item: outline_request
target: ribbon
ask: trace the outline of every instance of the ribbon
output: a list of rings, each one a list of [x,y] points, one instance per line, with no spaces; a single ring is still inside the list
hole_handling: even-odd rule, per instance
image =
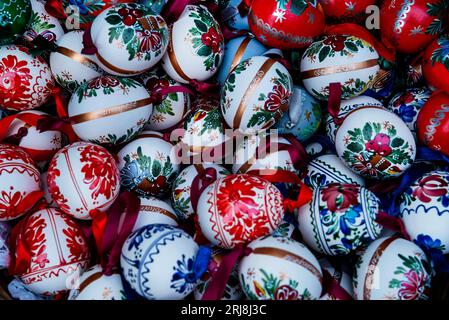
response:
[[[392,46],[386,46],[381,42],[376,39],[368,30],[361,26],[353,23],[342,23],[342,24],[327,26],[325,32],[326,35],[350,35],[355,36],[364,40],[371,44],[379,54],[381,56],[387,60],[394,63],[396,59],[395,55],[396,51]]]
[[[212,251],[209,246],[200,246],[195,258],[195,260],[193,266],[193,271],[195,280],[198,281],[208,269],[209,264],[210,264],[212,253]]]
[[[241,1],[237,8],[241,17],[247,16],[249,12],[252,1],[253,0],[241,0]]]
[[[200,81],[193,79],[189,80],[189,85],[197,92],[198,92],[207,97],[216,97],[219,95],[220,87],[218,84],[214,83],[209,83]]]
[[[92,228],[92,234],[94,238],[97,249],[100,255],[100,253],[102,246],[102,242],[108,219],[106,213],[97,209],[94,209],[89,212],[89,215],[92,219],[91,230]]]
[[[10,136],[4,139],[3,142],[16,145],[19,145],[23,137],[27,136],[28,132],[28,129],[25,125],[25,127],[20,127],[17,132],[17,133]]]
[[[152,105],[153,104],[161,104],[168,94],[173,93],[175,93],[194,94],[195,93],[191,89],[186,86],[178,85],[174,86],[172,86],[160,88],[152,89],[150,95]]]
[[[329,153],[336,154],[335,145],[327,136],[323,135],[314,135],[314,136],[301,143],[307,147],[313,144],[319,144],[322,148],[321,152],[317,152],[312,155],[308,154],[309,159],[313,159],[318,157]]]
[[[107,222],[105,226],[101,245],[98,249],[101,260],[101,264],[105,275],[112,275],[118,266],[120,257],[121,249],[128,236],[132,232],[140,210],[140,198],[132,193],[127,191],[121,193],[108,210],[107,213]]]
[[[338,126],[342,125],[343,119],[339,117],[340,108],[341,104],[342,88],[341,83],[331,83],[329,86],[329,90],[328,111],[329,113],[333,119],[334,123]]]
[[[283,202],[284,210],[287,212],[293,213],[296,209],[298,209],[308,203],[312,200],[313,192],[309,187],[304,184],[305,183],[300,182],[299,185],[300,185],[300,189],[297,197],[295,200],[288,198],[284,199],[284,204]]]
[[[56,0],[47,0],[45,4],[45,10],[51,15],[59,19],[63,19],[67,18],[67,16],[62,5],[62,1]]]
[[[382,211],[380,211],[376,216],[376,222],[383,226],[384,227],[392,231],[400,233],[405,239],[410,240],[410,237],[408,233],[402,220],[387,213]]]
[[[167,4],[164,7],[161,13],[168,25],[169,24],[176,22],[179,18],[185,9],[186,6],[190,4],[193,0],[169,0]]]
[[[194,212],[196,212],[199,198],[204,190],[210,185],[217,180],[217,172],[215,168],[209,167],[202,170],[196,175],[192,182],[190,194],[190,199]]]
[[[251,249],[244,246],[238,246],[231,251],[223,257],[219,266],[216,271],[211,278],[206,290],[203,295],[202,300],[221,300],[231,273],[234,267],[240,258],[250,253]]]
[[[428,245],[427,241],[432,239],[429,239],[429,237],[419,235],[415,241],[416,244],[421,247],[421,248],[428,256],[433,263],[436,273],[449,273],[449,264],[446,258],[440,249],[433,246],[433,243],[429,244]]]
[[[334,297],[339,300],[353,300],[353,298],[340,284],[327,270],[323,269],[322,268],[323,276],[323,284],[324,292]]]
[[[62,89],[56,86],[52,89],[52,95],[55,101],[56,106],[56,110],[59,116],[62,117],[67,117],[67,103],[64,98],[63,96]]]
[[[195,242],[200,245],[205,245],[210,243],[210,242],[204,235],[199,224],[198,217],[198,216],[199,215],[195,214],[191,216],[193,221],[194,227],[194,237],[193,237]]]
[[[93,42],[91,35],[91,26],[90,26],[84,31],[83,36],[83,48],[81,51],[82,54],[91,55],[95,54],[98,52],[96,47],[94,43]]]

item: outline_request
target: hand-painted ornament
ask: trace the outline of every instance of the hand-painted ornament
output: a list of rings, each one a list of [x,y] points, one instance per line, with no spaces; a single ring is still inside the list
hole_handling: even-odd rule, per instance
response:
[[[112,145],[119,145],[127,142],[133,139],[145,125],[149,118],[153,110],[152,102],[150,96],[145,87],[133,79],[109,76],[102,76],[81,84],[75,91],[70,100],[68,107],[68,114],[72,123],[73,131],[83,140],[92,142],[97,144]]]
[[[392,98],[388,104],[388,108],[401,118],[407,125],[415,136],[417,132],[417,121],[418,115],[420,111],[429,98],[432,93],[426,88],[412,88],[414,89],[409,89],[403,93],[399,93]]]
[[[335,280],[348,295],[349,297],[353,297],[353,287],[352,278],[348,272],[344,269],[341,263],[331,263],[327,258],[323,258],[319,260],[322,271],[326,270]],[[319,300],[340,300],[340,298],[335,296],[333,293],[328,292],[321,296]]]
[[[101,67],[106,71],[111,74],[123,76],[132,76],[145,72],[157,64],[162,58],[167,48],[168,42],[168,28],[164,19],[159,15],[142,5],[133,2],[115,5],[105,10],[95,18],[90,30],[92,41],[96,49],[95,57]]]
[[[377,107],[382,108],[384,107],[383,103],[376,99],[368,96],[363,95],[350,99],[341,101],[340,108],[338,115],[338,119],[343,119],[352,111],[358,108],[363,107]],[[337,130],[340,127],[335,122],[333,117],[329,114],[327,114],[326,124],[325,129],[326,129],[326,133],[330,140],[335,143],[335,137]]]
[[[48,101],[51,96],[54,85],[54,81],[49,67],[45,61],[39,56],[34,57],[30,55],[27,48],[20,46],[4,46],[0,47],[0,107],[12,111],[20,111],[38,108]]]
[[[343,0],[322,0],[320,2],[326,17],[333,21],[346,22],[361,22],[367,15],[366,11],[369,6],[375,5],[377,0]]]
[[[180,220],[185,221],[195,213],[191,201],[191,189],[194,179],[211,168],[215,170],[217,178],[218,179],[230,174],[228,170],[219,165],[212,163],[204,163],[200,164],[194,164],[189,166],[182,170],[175,180],[173,184],[171,198],[172,203],[177,215]]]
[[[31,6],[30,0],[1,0],[0,3],[0,45],[10,44],[13,43],[17,36],[22,34],[25,30],[30,19],[32,11]]]
[[[297,1],[271,0],[252,0],[248,16],[249,26],[252,33],[257,37],[259,41],[268,46],[278,48],[283,50],[304,48],[312,43],[314,38],[322,34],[325,27],[325,17],[321,5],[317,1],[301,0]]]
[[[136,221],[133,228],[133,231],[151,224],[164,224],[174,226],[178,226],[178,217],[175,211],[169,203],[163,200],[153,197],[147,198],[141,198],[140,201],[141,201],[140,210]]]
[[[159,15],[169,0],[139,0],[135,2],[137,2],[142,4],[149,8],[153,11]]]
[[[181,125],[191,107],[191,99],[189,93],[177,92],[171,92],[169,93],[162,93],[159,102],[153,104],[153,112],[145,128],[145,129],[159,131],[170,131],[180,125]],[[145,74],[142,77],[143,82],[150,95],[154,95],[157,92],[170,89],[172,87],[180,86],[180,84],[168,77],[162,69],[156,68]]]
[[[220,266],[222,260],[226,253],[226,251],[220,248],[215,247],[212,251],[211,261],[210,261],[208,270],[209,272],[205,273],[198,283],[194,291],[195,300],[201,300],[210,283],[211,279],[216,271]],[[238,264],[234,266],[227,283],[221,300],[240,300],[245,296],[240,286],[239,278],[238,273]]]
[[[382,3],[380,14],[380,25],[381,37],[384,44],[404,54],[413,54],[417,53],[425,47],[440,34],[445,30],[445,21],[448,10],[448,3],[444,0],[415,0],[411,1],[407,0],[400,1],[392,0],[387,0]]]
[[[414,243],[397,237],[391,237],[387,238],[380,238],[369,245],[360,257],[356,264],[355,273],[353,278],[355,299],[359,300],[427,300],[430,287],[431,276],[430,265],[424,252]]]
[[[317,299],[321,296],[323,278],[321,268],[319,262],[308,248],[300,243],[288,237],[268,236],[263,238],[255,240],[247,246],[252,250],[247,256],[243,257],[239,264],[239,275],[241,287],[249,300],[308,300]]]
[[[19,206],[29,194],[40,190],[40,173],[33,160],[29,154],[19,147],[7,144],[0,144],[0,221],[6,221],[18,218],[27,212],[20,210]]]
[[[126,296],[120,274],[118,272],[108,276],[104,274],[100,265],[95,265],[82,273],[81,277],[76,280],[75,287],[69,292],[68,300],[126,300]]]
[[[31,4],[32,10],[30,21],[27,29],[24,34],[25,38],[30,41],[34,40],[39,35],[43,37],[47,40],[51,42],[57,41],[60,37],[64,35],[64,31],[58,19],[52,16],[46,11],[45,6],[45,1],[41,0],[30,0]]]
[[[443,35],[431,43],[424,52],[422,59],[422,71],[428,86],[435,91],[439,90],[443,90],[448,93],[449,93],[449,45],[449,35]]]
[[[328,35],[322,40],[313,43],[307,48],[302,57],[300,68],[302,80],[305,88],[315,97],[326,102],[329,96],[329,85],[332,83],[341,83],[342,87],[342,99],[349,99],[360,95],[367,90],[371,83],[375,78],[380,68],[378,63],[379,55],[372,45],[364,40],[354,36],[336,35]]]
[[[347,168],[340,158],[333,154],[328,154],[317,157],[309,162],[307,169],[307,174],[304,181],[307,185],[313,188],[321,187],[332,183],[347,184],[355,184],[363,187],[365,183],[362,178]]]
[[[314,189],[311,202],[300,208],[298,212],[298,227],[303,237],[305,243],[316,251],[328,255],[336,256],[347,255],[368,244],[378,237],[382,228],[375,220],[380,208],[380,200],[371,192],[367,189],[356,185],[335,183]]]
[[[49,191],[48,185],[48,181],[47,177],[48,175],[46,170],[45,172],[41,173],[40,178],[41,185],[41,189],[44,193],[44,200],[48,208],[58,208],[58,206],[54,200],[53,199]]]
[[[225,48],[225,52],[222,63],[217,73],[216,77],[221,86],[225,81],[227,77],[234,69],[239,63],[248,59],[255,56],[260,56],[264,54],[268,49],[263,45],[255,38],[250,34],[232,39],[227,42]]]
[[[119,172],[114,158],[107,150],[100,146],[94,144],[83,142],[76,142],[58,151],[50,163],[47,175],[49,192],[54,200],[62,211],[76,218],[85,220],[91,219],[91,215],[94,210],[106,211],[118,196],[120,187],[120,179]]]
[[[446,231],[449,226],[449,173],[445,171],[433,171],[425,174],[411,185],[402,195],[399,210],[399,216],[403,222],[406,230],[412,240],[424,248],[437,251],[443,254],[449,253],[449,236]]]
[[[153,300],[181,300],[191,293],[195,288],[198,279],[194,271],[194,263],[198,249],[198,245],[195,242],[187,233],[182,230],[172,226],[160,224],[154,224],[146,226],[135,231],[131,234],[123,245],[121,257],[121,265],[124,278],[137,293],[146,299]]]
[[[449,94],[445,92],[437,92],[432,95],[419,113],[417,121],[417,136],[420,143],[434,150],[440,151],[446,155],[449,155],[449,142],[447,138],[449,131],[448,122],[449,124],[449,117],[447,117],[449,110]]]
[[[102,75],[104,72],[98,65],[91,56],[82,54],[81,52],[83,48],[83,31],[79,30],[74,30],[63,35],[58,39],[57,44],[58,46],[56,50],[50,54],[50,68],[57,82],[64,88],[72,92],[74,92],[82,83],[87,82]]]
[[[233,248],[238,245],[242,245],[273,232],[281,223],[284,215],[283,204],[283,198],[279,190],[269,182],[259,177],[246,174],[233,174],[217,180],[204,190],[199,199],[197,212],[199,225],[204,236],[213,244],[226,249]]]
[[[183,83],[188,83],[192,80],[204,81],[212,77],[217,71],[222,61],[224,50],[224,39],[218,23],[213,16],[204,6],[198,5],[188,5],[180,17],[170,28],[170,39],[166,53],[163,59],[162,66],[169,76],[176,81]]]
[[[293,92],[289,108],[280,119],[276,126],[277,129],[280,134],[293,134],[300,142],[307,140],[315,134],[321,125],[322,112],[319,102],[314,98],[301,86],[294,85]]]
[[[238,64],[228,76],[222,88],[221,95],[221,110],[224,118],[229,127],[237,129],[244,133],[256,132],[262,129],[268,129],[274,125],[281,117],[288,108],[291,100],[293,85],[292,79],[288,71],[282,64],[271,58],[262,56],[257,56],[244,61]]]
[[[36,126],[32,126],[19,119],[15,119],[11,124],[7,134],[6,139],[12,136],[20,133],[20,130],[26,130],[26,135],[22,137],[17,145],[24,149],[33,159],[37,163],[49,161],[59,149],[61,149],[66,143],[66,137],[59,131],[54,130],[42,131],[38,130]],[[40,111],[30,110],[17,113],[20,115],[26,115],[26,114],[42,116],[42,118],[48,117],[49,115]]]
[[[395,114],[386,110],[376,107],[361,107],[349,113],[336,133],[336,150],[338,155],[352,171],[366,178],[379,179],[384,180],[400,176],[406,170],[412,165],[416,155],[416,144],[412,133],[405,123]]]
[[[241,3],[247,0],[225,0],[221,14],[222,21],[230,28],[236,30],[249,30],[249,27],[247,14],[242,14],[238,8]]]
[[[165,141],[161,133],[150,131],[144,131],[136,137],[136,139],[124,146],[118,153],[119,162],[118,166],[121,174],[121,184],[127,190],[136,192],[140,197],[161,196],[168,192],[179,171],[180,165],[175,153],[173,145],[169,142]]]
[[[52,296],[64,292],[70,288],[70,282],[76,274],[83,272],[88,266],[90,255],[87,242],[81,229],[76,222],[67,215],[57,209],[51,208],[36,211],[27,218],[23,230],[18,237],[16,246],[20,244],[29,248],[30,257],[30,261],[24,273],[19,275],[20,279],[30,291],[40,295]],[[16,259],[21,257],[16,253]]]

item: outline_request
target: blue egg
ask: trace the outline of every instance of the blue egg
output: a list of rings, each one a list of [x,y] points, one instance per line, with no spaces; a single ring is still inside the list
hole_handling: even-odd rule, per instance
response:
[[[221,85],[225,82],[226,78],[231,71],[237,64],[254,56],[259,56],[263,54],[267,51],[267,48],[263,45],[251,35],[247,35],[230,40],[226,45],[225,50],[223,61],[217,73],[217,79]]]
[[[322,115],[321,107],[318,101],[314,98],[301,86],[294,85],[293,96],[288,111],[283,114],[276,127],[280,134],[293,134],[299,141],[303,142],[313,136],[320,127]]]
[[[239,12],[238,7],[242,1],[243,0],[230,0],[228,5],[227,6],[222,12],[222,16],[223,22],[224,22],[231,28],[237,30],[249,30],[248,18],[247,15],[243,16],[241,16]]]

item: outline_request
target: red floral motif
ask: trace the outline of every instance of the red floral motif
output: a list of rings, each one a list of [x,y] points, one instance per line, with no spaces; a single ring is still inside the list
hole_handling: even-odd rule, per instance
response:
[[[143,12],[142,11],[137,9],[132,9],[122,8],[118,10],[118,14],[123,17],[123,23],[127,26],[132,26],[137,20],[139,18],[143,16]]]
[[[30,74],[30,69],[27,67],[28,61],[19,61],[17,56],[9,55],[1,59],[0,64],[0,105],[9,108],[20,110],[24,107],[25,102],[31,99],[31,94],[27,93],[30,88],[30,80],[33,78]]]
[[[201,40],[203,44],[211,49],[213,53],[216,53],[220,51],[220,45],[223,41],[224,40],[223,35],[214,28],[210,27],[208,31],[202,35]]]
[[[89,258],[89,252],[84,235],[82,231],[78,225],[71,219],[67,215],[63,214],[61,216],[67,224],[67,228],[63,230],[63,233],[66,237],[66,242],[68,247],[70,251],[70,255],[69,257],[73,263],[74,261],[85,260]]]
[[[80,162],[85,163],[81,170],[84,175],[84,182],[90,185],[89,189],[93,191],[91,196],[94,200],[98,198],[99,195],[103,195],[109,200],[112,196],[117,188],[119,176],[119,172],[114,159],[104,148],[94,145],[84,145],[80,148],[81,154]]]
[[[335,212],[339,210],[344,210],[348,208],[352,205],[355,205],[359,203],[358,199],[359,187],[355,185],[347,184],[330,184],[322,189],[321,193],[323,201],[326,201],[327,207],[330,211]]]
[[[108,76],[101,76],[96,78],[89,82],[88,87],[90,89],[110,88],[118,86],[120,83],[116,78]]]
[[[347,38],[346,36],[336,35],[329,35],[324,39],[323,43],[328,46],[331,46],[333,50],[338,52],[343,50],[345,47],[344,42]]]
[[[23,199],[22,194],[18,191],[14,192],[10,191],[9,193],[3,190],[0,194],[0,216],[3,220],[4,219],[14,218],[21,214],[21,212],[17,212],[15,208],[17,207],[22,200]]]
[[[266,208],[261,208],[259,204],[254,201],[256,194],[256,189],[263,190],[265,186],[262,180],[255,177],[251,177],[239,175],[234,175],[223,178],[217,197],[217,205],[218,211],[223,220],[224,228],[231,235],[233,243],[242,243],[252,239],[256,239],[269,233],[270,229],[268,229]]]
[[[283,109],[288,106],[289,99],[291,95],[291,92],[287,92],[287,90],[281,85],[275,85],[273,89],[273,92],[268,93],[268,98],[265,102],[264,106],[265,110],[269,111],[270,112],[275,112],[279,110],[279,109]]]
[[[32,159],[30,155],[21,148],[13,145],[4,144],[0,144],[0,163],[7,161],[9,162],[15,160],[20,160],[27,164],[29,164],[33,166],[35,166],[34,160]]]
[[[391,154],[392,150],[390,146],[389,147],[390,141],[390,137],[387,135],[382,133],[378,133],[373,140],[368,141],[365,145],[366,150],[372,152],[376,153],[383,156],[387,156]]]
[[[144,29],[146,30],[136,32],[138,38],[140,42],[140,46],[139,50],[142,52],[149,52],[154,51],[152,52],[159,50],[162,46],[162,36],[160,32],[152,30],[148,30]]]
[[[399,97],[399,99],[395,100],[393,105],[397,108],[401,106],[402,105],[406,105],[411,103],[414,101],[414,97],[412,93],[410,92],[406,92]]]
[[[31,253],[31,262],[33,266],[30,271],[35,271],[44,268],[50,262],[47,257],[46,248],[46,244],[45,244],[47,240],[45,236],[44,230],[47,226],[45,219],[43,218],[41,214],[32,214],[29,218],[24,234],[24,240],[27,245]]]
[[[402,282],[398,293],[400,298],[404,300],[415,300],[419,298],[423,293],[425,287],[426,277],[425,273],[422,272],[418,273],[414,270],[411,270],[403,274],[406,278],[406,280]]]
[[[294,289],[288,285],[283,285],[279,287],[278,287],[275,292],[275,300],[297,300],[299,295],[297,290]]]
[[[423,202],[429,202],[432,200],[431,197],[439,197],[445,195],[448,191],[448,184],[446,180],[441,177],[437,175],[432,175],[425,177],[421,178],[418,182],[418,186],[414,190],[412,195],[418,199]]]
[[[61,210],[67,213],[70,213],[70,206],[68,205],[68,201],[62,193],[59,188],[59,187],[56,182],[56,178],[60,176],[61,175],[60,170],[56,168],[56,161],[52,161],[49,166],[48,170],[47,179],[48,189],[53,199]]]

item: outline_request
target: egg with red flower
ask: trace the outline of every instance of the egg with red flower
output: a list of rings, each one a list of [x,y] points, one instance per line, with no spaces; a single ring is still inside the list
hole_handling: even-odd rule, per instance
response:
[[[422,72],[427,83],[427,85],[435,91],[442,90],[449,93],[449,79],[448,81],[449,73],[449,36],[443,35],[431,43],[423,53],[422,62]]]

